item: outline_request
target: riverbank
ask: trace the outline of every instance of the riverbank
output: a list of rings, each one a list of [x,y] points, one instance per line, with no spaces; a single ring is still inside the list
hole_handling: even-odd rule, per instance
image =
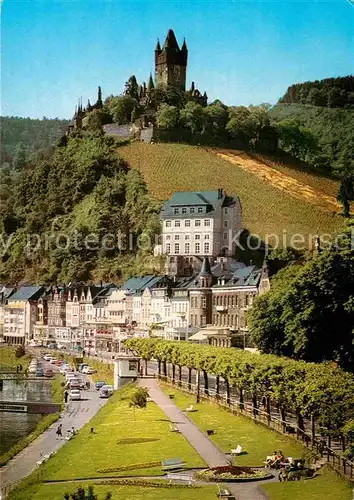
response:
[[[30,363],[31,359],[31,355],[27,352],[23,355],[19,357],[16,354],[17,348],[13,347],[5,346],[0,346],[0,375],[1,373],[1,369],[11,368],[15,368],[16,366],[21,365],[22,367],[22,372],[26,371]]]
[[[0,456],[0,467],[2,467],[31,443],[61,417],[59,411],[58,413],[46,415],[40,420],[33,431],[28,435],[21,439],[7,451]],[[58,374],[51,381],[51,399],[53,403],[63,403],[64,386],[62,385],[63,377]]]

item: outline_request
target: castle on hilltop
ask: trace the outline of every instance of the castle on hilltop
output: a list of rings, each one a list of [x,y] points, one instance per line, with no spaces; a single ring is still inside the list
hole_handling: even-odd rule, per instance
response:
[[[206,93],[202,94],[195,86],[194,80],[191,83],[190,89],[186,90],[186,85],[188,54],[188,50],[185,38],[180,48],[173,30],[169,29],[165,40],[162,47],[158,39],[154,54],[155,69],[154,76],[150,74],[147,85],[145,81],[139,87],[136,95],[137,107],[144,111],[140,113],[139,124],[137,125],[139,129],[155,124],[155,117],[159,102],[157,97],[159,89],[167,92],[172,89],[181,95],[184,101],[194,101],[203,106],[207,105],[208,97]],[[71,134],[74,130],[85,128],[85,119],[90,112],[104,110],[104,104],[102,98],[101,87],[98,87],[98,94],[96,103],[92,105],[89,100],[86,107],[83,106],[82,99],[79,99],[72,121],[69,125],[67,131],[67,135]],[[103,124],[113,123],[111,122],[107,121]]]

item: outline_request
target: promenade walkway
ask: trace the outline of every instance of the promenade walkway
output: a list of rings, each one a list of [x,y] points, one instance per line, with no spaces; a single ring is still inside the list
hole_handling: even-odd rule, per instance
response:
[[[171,399],[161,390],[156,379],[152,378],[140,378],[139,385],[148,389],[150,398],[158,405],[170,420],[174,423],[176,427],[189,442],[208,465],[210,467],[229,465],[229,460],[225,454],[191,421],[185,413],[181,411]],[[234,495],[237,500],[264,500],[267,498],[261,490],[259,486],[260,482],[251,482],[247,483],[228,483],[227,486]]]
[[[98,393],[91,383],[91,389],[83,391],[82,395],[86,398],[79,401],[73,401],[68,403],[59,420],[57,421],[28,446],[5,465],[0,472],[0,479],[1,491],[5,490],[11,485],[18,482],[28,476],[36,467],[36,463],[41,460],[44,455],[55,452],[63,446],[66,442],[65,438],[66,432],[73,427],[78,430],[84,426],[108,400],[99,398]],[[56,431],[59,424],[62,424],[62,430],[63,438],[57,440]]]

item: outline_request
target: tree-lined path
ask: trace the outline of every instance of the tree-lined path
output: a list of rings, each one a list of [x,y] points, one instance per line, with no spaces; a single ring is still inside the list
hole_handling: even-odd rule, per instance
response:
[[[143,378],[139,380],[139,386],[148,388],[150,398],[159,406],[166,415],[175,425],[178,430],[188,441],[210,467],[229,465],[229,460],[223,452],[213,443],[209,439],[176,405],[160,388],[155,378]],[[239,500],[265,500],[266,497],[258,485],[261,481],[256,483],[252,482],[246,483],[227,483],[227,487],[234,495]]]

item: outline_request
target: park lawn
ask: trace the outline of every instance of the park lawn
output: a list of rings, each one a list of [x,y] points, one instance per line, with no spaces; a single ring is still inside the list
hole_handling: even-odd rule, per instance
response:
[[[216,498],[217,489],[216,485],[209,485],[196,488],[178,488],[174,489],[170,488],[134,486],[100,485],[94,485],[94,491],[98,496],[99,500],[103,500],[108,492],[112,492],[112,500],[140,500],[144,497],[144,500],[210,500]],[[55,484],[42,484],[37,487],[32,489],[30,498],[33,500],[63,500],[65,492],[72,493],[80,486],[87,487],[88,483],[75,484],[71,483],[59,483]],[[13,500],[26,500],[30,497],[21,496],[20,491],[17,496],[12,497]]]
[[[154,402],[148,402],[146,409],[134,409],[129,406],[131,396],[136,387],[132,384],[116,392],[105,405],[78,434],[74,439],[70,441],[48,462],[43,467],[43,480],[49,480],[86,479],[100,477],[128,475],[132,476],[143,475],[161,475],[160,465],[155,465],[148,468],[134,468],[135,465],[141,465],[149,464],[170,458],[179,457],[183,459],[187,466],[201,466],[205,465],[203,461],[181,434],[170,433],[169,422],[165,415]],[[113,470],[101,472],[106,469],[115,469],[128,466],[133,468],[129,470]],[[119,440],[128,438],[136,441],[122,444]],[[95,433],[89,432],[93,426]]]
[[[323,467],[320,471],[318,476],[313,479],[281,483],[274,482],[262,484],[262,487],[270,500],[352,500],[352,496],[353,486],[346,482],[328,467]]]
[[[27,369],[31,361],[31,357],[28,353],[18,359],[15,354],[17,348],[11,347],[0,347],[0,365],[7,367],[15,367],[18,365],[22,365],[23,369],[23,373]]]
[[[210,437],[215,443],[224,453],[228,453],[239,444],[246,453],[239,456],[234,459],[235,465],[256,466],[262,466],[266,456],[272,454],[274,450],[279,450],[283,451],[284,455],[299,458],[303,456],[306,449],[299,444],[259,424],[255,423],[246,417],[235,415],[216,405],[206,402],[195,403],[195,396],[187,394],[162,384],[161,385],[166,394],[173,394],[176,405],[183,410],[192,404],[197,411],[188,413],[188,417],[203,431],[209,429],[213,429],[216,433]]]

